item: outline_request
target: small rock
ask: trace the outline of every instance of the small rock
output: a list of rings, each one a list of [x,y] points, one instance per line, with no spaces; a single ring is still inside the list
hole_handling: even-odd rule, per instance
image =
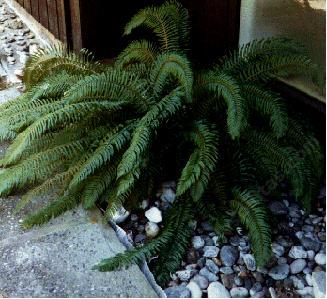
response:
[[[134,242],[138,244],[143,243],[144,243],[145,239],[146,241],[146,236],[142,234],[137,234],[135,237]]]
[[[303,258],[307,258],[307,253],[302,246],[292,246],[290,251],[289,252],[289,257],[296,259]]]
[[[230,298],[230,294],[226,288],[219,282],[212,282],[211,284],[210,282],[208,289],[207,288],[208,294],[208,298]]]
[[[262,286],[261,283],[257,282],[251,287],[251,288],[249,292],[251,296],[255,296],[254,295],[262,290]]]
[[[221,267],[220,270],[220,272],[227,275],[230,274],[234,273],[234,269],[233,271],[232,267]]]
[[[303,231],[306,232],[313,232],[314,231],[314,227],[310,225],[304,225],[302,228]]]
[[[135,214],[131,214],[131,217],[130,218],[132,222],[136,222],[138,220],[138,216]]]
[[[303,271],[304,274],[311,274],[312,273],[312,269],[308,267],[306,267]]]
[[[202,296],[202,291],[199,285],[194,281],[190,281],[186,287],[190,290],[192,298],[201,298]]]
[[[146,235],[151,238],[152,238],[158,235],[159,231],[160,230],[158,225],[156,223],[149,221],[151,222],[148,222],[145,226]]]
[[[194,274],[195,272],[194,270],[188,269],[190,270],[185,270],[177,271],[176,273],[178,277],[181,281],[189,281]]]
[[[234,282],[236,286],[242,286],[243,284],[243,280],[238,276],[237,275],[234,279]]]
[[[199,272],[199,274],[207,278],[209,282],[213,282],[218,280],[217,276],[208,270],[208,268],[204,267],[206,268],[202,268]]]
[[[163,188],[162,193],[160,199],[164,202],[173,203],[175,201],[176,195],[174,191],[170,188]]]
[[[269,286],[269,290],[268,288],[271,298],[277,298],[278,297],[276,292],[274,288],[270,287]]]
[[[300,296],[305,297],[312,297],[314,294],[313,287],[309,286],[307,286],[300,290],[296,290],[296,291]]]
[[[238,250],[233,246],[223,246],[220,251],[220,258],[222,262],[225,266],[233,266],[235,263],[238,257]]]
[[[307,250],[312,250],[316,252],[320,251],[321,243],[317,241],[312,239],[312,238],[305,237],[301,239],[300,240],[300,241],[303,247]]]
[[[282,256],[283,255],[285,251],[284,247],[280,245],[277,243],[273,243],[272,246],[272,252],[278,257]]]
[[[190,298],[191,296],[191,291],[185,286],[179,285],[181,286],[175,286],[167,288],[164,291],[167,297],[170,298]]]
[[[289,265],[285,264],[281,265],[278,265],[274,267],[269,271],[268,275],[274,279],[275,280],[282,280],[286,278],[288,276],[289,272]]]
[[[231,289],[232,288],[234,284],[234,280],[235,276],[234,274],[222,274],[220,275],[221,277],[221,281],[223,284],[227,289]]]
[[[306,260],[302,259],[297,259],[293,261],[290,265],[290,272],[293,274],[297,274],[303,271],[303,270],[306,266]]]
[[[149,203],[148,200],[144,199],[144,201],[143,199],[139,206],[142,210],[144,210],[148,207]]]
[[[206,259],[206,264],[205,264],[206,266],[209,270],[210,271],[215,274],[217,274],[219,271],[219,267],[210,259]]]
[[[159,223],[162,221],[162,213],[157,207],[153,207],[151,208],[145,212],[145,216],[150,222]]]
[[[273,201],[269,203],[269,208],[271,212],[275,215],[286,215],[288,212],[288,210],[284,203],[279,201]]]
[[[325,265],[326,263],[326,255],[322,253],[318,253],[315,257],[316,258],[314,258],[317,264],[320,265]]]
[[[230,290],[230,294],[232,298],[243,298],[248,297],[249,292],[248,291],[246,288],[242,287],[235,287]]]
[[[306,274],[305,277],[305,279],[307,283],[309,286],[313,286],[312,275],[310,274]]]
[[[210,232],[214,231],[213,227],[212,226],[209,222],[206,221],[201,223],[201,227],[202,227],[204,231]]]
[[[307,253],[307,259],[312,260],[314,260],[315,254],[316,253],[312,250],[308,250]]]
[[[239,246],[240,242],[240,237],[236,235],[237,236],[233,236],[229,239],[229,243],[233,246]]]
[[[251,254],[245,254],[243,257],[244,262],[248,270],[253,271],[257,270],[256,269],[256,263],[253,255]]]
[[[192,279],[192,281],[196,282],[201,289],[207,289],[208,285],[209,285],[209,281],[208,280],[206,277],[199,274],[195,275]]]
[[[326,294],[326,273],[322,271],[318,271],[320,272],[313,272],[312,276],[313,290],[315,298],[325,298]]]
[[[277,261],[277,262],[279,265],[284,264],[288,263],[287,262],[287,258],[283,257],[279,257]]]
[[[219,250],[219,248],[215,246],[205,246],[203,250],[204,252],[203,256],[206,257],[210,258],[217,257]]]
[[[205,243],[202,237],[200,236],[194,236],[192,240],[193,247],[197,250],[203,247]]]
[[[305,285],[304,286],[304,281],[298,277],[293,275],[289,277],[292,281],[295,288],[301,290],[303,289]]]

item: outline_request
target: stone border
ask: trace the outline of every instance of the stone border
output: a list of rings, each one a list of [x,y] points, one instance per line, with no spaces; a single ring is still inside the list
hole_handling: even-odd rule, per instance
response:
[[[22,7],[14,0],[4,0],[4,1],[14,12],[21,20],[35,35],[45,46],[49,46],[53,44],[62,44],[62,42],[57,39],[53,34],[44,27],[31,15]]]

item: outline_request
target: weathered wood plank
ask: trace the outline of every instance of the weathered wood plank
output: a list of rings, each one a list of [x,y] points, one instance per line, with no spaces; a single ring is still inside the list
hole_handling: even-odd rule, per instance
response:
[[[57,0],[57,8],[58,20],[58,24],[59,38],[62,42],[67,43],[67,33],[66,16],[65,5],[64,0]]]
[[[39,12],[39,7],[38,0],[31,0],[31,9],[32,13],[31,13],[36,20],[39,21],[40,21]]]
[[[75,50],[79,50],[83,47],[82,44],[82,36],[81,25],[80,6],[80,1],[78,0],[70,0],[70,5],[71,23],[72,37],[73,45],[73,49]]]
[[[47,0],[48,13],[49,31],[54,34],[55,38],[59,38],[58,24],[58,20],[56,0]]]
[[[24,0],[24,6],[25,10],[29,13],[31,13],[31,4],[30,0]]]
[[[45,27],[48,29],[49,29],[48,11],[47,4],[47,0],[38,0],[39,14],[40,23]]]

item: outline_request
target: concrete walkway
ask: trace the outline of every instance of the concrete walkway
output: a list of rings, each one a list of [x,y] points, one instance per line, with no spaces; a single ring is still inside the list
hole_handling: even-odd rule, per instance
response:
[[[27,231],[21,229],[20,224],[24,215],[13,215],[13,210],[19,199],[19,195],[6,198],[0,198],[0,297],[146,297],[158,297],[156,292],[138,266],[132,266],[126,270],[111,272],[100,272],[91,270],[92,266],[105,258],[110,257],[126,249],[117,237],[115,232],[108,224],[103,224],[99,210],[87,212],[80,207],[68,212],[44,225]],[[16,96],[16,92],[0,91],[0,102],[9,99],[7,95]],[[0,147],[0,157],[4,153],[7,145],[3,143]]]

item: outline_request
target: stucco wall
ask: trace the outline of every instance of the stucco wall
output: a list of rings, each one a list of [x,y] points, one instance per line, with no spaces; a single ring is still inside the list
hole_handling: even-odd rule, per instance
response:
[[[300,42],[307,47],[312,58],[321,68],[325,73],[326,33],[325,21],[326,15],[326,9],[325,11],[326,0],[242,0],[241,9],[240,34],[240,44],[247,43],[249,40],[270,36],[280,35],[290,37]],[[301,80],[304,88],[312,88],[312,85],[306,80]]]

